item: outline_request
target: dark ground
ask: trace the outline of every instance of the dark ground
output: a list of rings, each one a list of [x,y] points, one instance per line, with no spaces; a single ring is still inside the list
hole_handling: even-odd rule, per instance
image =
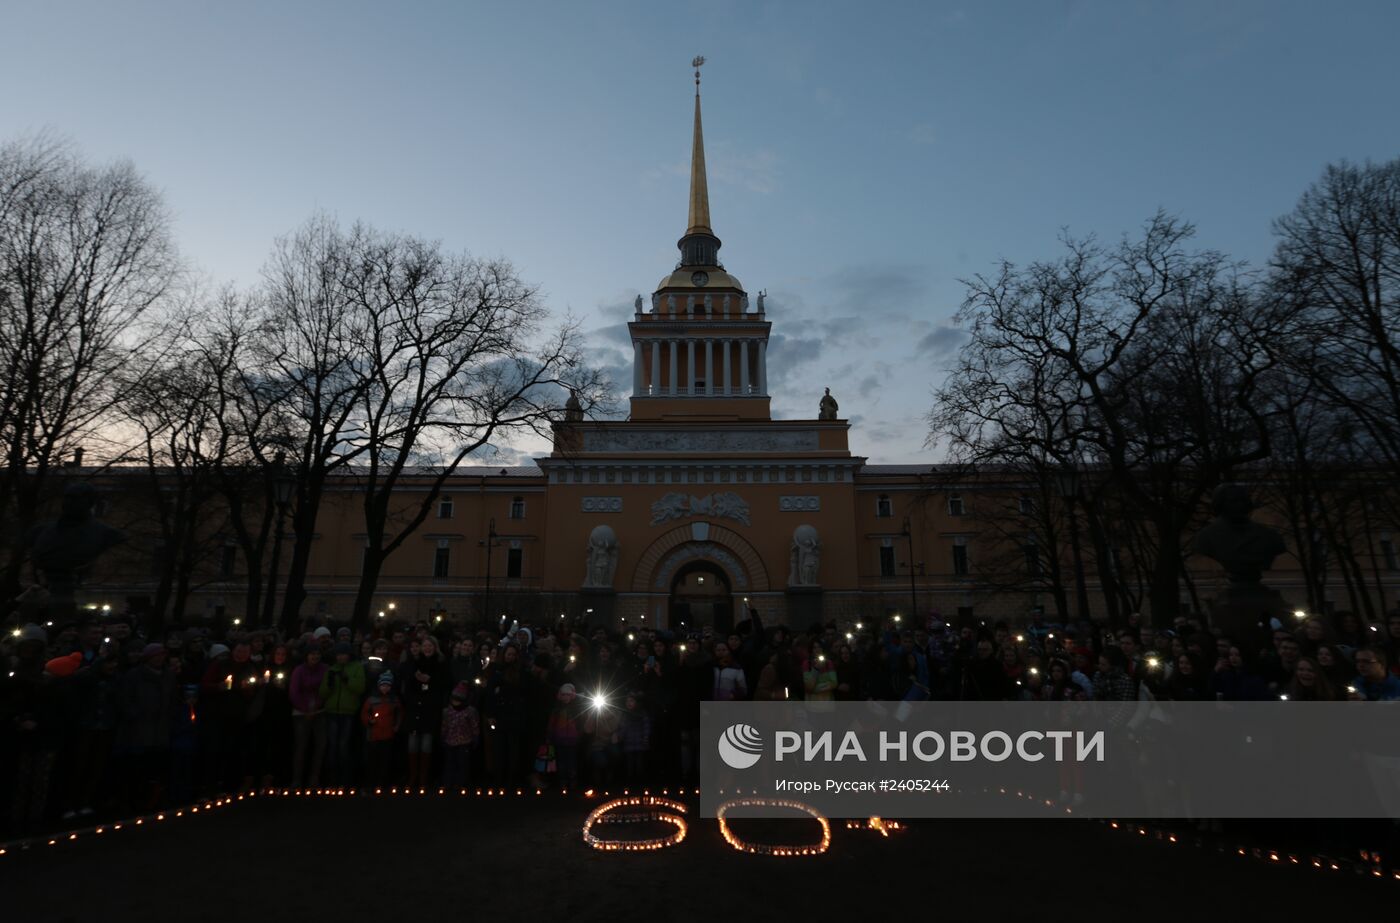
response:
[[[1325,908],[1333,918],[1366,919],[1372,908],[1394,910],[1400,882],[1285,866],[1122,832],[1092,821],[916,821],[889,839],[833,821],[832,850],[824,856],[783,858],[737,854],[723,841],[715,821],[693,817],[686,842],[666,850],[637,854],[597,852],[581,842],[580,827],[592,803],[570,796],[442,797],[254,798],[212,811],[42,846],[0,857],[0,918],[11,920],[236,920],[242,923],[323,919],[575,921],[764,920],[967,919],[1001,920],[1030,914],[1041,920],[1109,918],[1117,920],[1286,919],[1309,907]],[[797,841],[817,833],[814,821],[745,822],[744,835],[784,834]],[[618,825],[606,834],[637,835],[653,825]]]

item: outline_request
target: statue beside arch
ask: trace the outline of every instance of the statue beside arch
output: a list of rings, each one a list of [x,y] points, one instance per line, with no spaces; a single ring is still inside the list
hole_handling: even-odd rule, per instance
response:
[[[611,527],[605,524],[600,524],[591,531],[587,545],[586,577],[584,586],[591,588],[612,588],[618,560],[618,543],[615,533]]]
[[[790,564],[789,587],[813,587],[818,585],[821,545],[818,532],[812,525],[801,524],[794,531],[790,548]]]

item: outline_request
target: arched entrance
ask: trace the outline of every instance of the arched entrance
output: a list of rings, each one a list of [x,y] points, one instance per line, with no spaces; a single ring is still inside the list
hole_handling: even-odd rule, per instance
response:
[[[734,604],[730,579],[722,567],[710,560],[696,559],[680,567],[671,581],[669,603],[669,625],[682,630],[712,626],[718,636],[727,635],[734,625]]]

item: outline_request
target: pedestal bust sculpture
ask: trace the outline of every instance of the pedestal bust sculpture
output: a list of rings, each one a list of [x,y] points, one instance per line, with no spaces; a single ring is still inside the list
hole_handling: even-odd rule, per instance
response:
[[[1251,636],[1272,618],[1283,618],[1290,608],[1278,592],[1262,585],[1261,575],[1286,548],[1277,530],[1253,521],[1250,515],[1254,507],[1247,487],[1227,482],[1217,487],[1212,497],[1212,507],[1216,517],[1195,536],[1193,550],[1217,561],[1227,571],[1229,586],[1211,602],[1211,615],[1214,626],[1239,640]]]
[[[75,481],[65,489],[60,517],[38,525],[29,534],[30,557],[45,583],[50,595],[50,605],[56,616],[67,619],[76,613],[74,594],[86,570],[108,549],[125,540],[123,533],[95,519],[92,514],[97,498],[96,492],[90,484]]]

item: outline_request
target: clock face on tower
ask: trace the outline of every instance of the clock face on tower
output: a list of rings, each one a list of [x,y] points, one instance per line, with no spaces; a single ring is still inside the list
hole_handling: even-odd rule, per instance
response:
[[[698,271],[692,274],[691,279],[692,283],[699,287],[705,286],[709,280],[708,274],[703,271]]]

